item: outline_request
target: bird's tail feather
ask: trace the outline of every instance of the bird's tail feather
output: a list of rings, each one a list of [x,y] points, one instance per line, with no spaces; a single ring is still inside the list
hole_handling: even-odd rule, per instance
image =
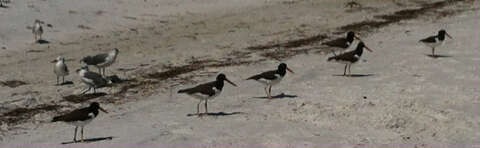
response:
[[[183,93],[187,92],[187,89],[183,89],[181,90],[180,90],[176,93]]]
[[[51,122],[55,122],[60,121],[61,116],[56,116],[58,117],[54,117]]]
[[[334,59],[334,57],[331,57],[326,60],[329,61],[330,61]]]
[[[253,76],[252,76],[244,80],[257,80],[257,78],[258,80],[257,75]]]

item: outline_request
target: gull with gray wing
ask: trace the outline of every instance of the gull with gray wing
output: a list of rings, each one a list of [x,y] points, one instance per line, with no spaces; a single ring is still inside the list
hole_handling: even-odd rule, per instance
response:
[[[84,94],[89,91],[93,88],[94,93],[96,93],[96,88],[102,87],[106,85],[108,81],[102,77],[103,76],[99,74],[94,72],[89,71],[87,65],[76,71],[79,75],[81,77],[81,81],[87,85],[88,87],[85,91],[80,94]]]
[[[104,53],[98,54],[94,56],[87,56],[81,59],[83,60],[79,61],[82,62],[86,64],[87,65],[91,65],[97,67],[99,71],[99,73],[105,76],[105,68],[108,67],[114,63],[119,52],[120,51],[116,48],[113,49],[113,50],[108,53]],[[103,69],[103,74],[102,72]]]

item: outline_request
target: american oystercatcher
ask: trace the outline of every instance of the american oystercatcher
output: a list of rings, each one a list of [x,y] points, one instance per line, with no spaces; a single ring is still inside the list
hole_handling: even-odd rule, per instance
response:
[[[99,103],[95,102],[92,102],[89,107],[78,109],[64,115],[54,117],[52,121],[53,122],[62,121],[68,124],[75,126],[75,130],[73,142],[77,142],[76,138],[77,132],[78,127],[81,127],[81,141],[84,141],[83,132],[83,128],[93,120],[99,114],[99,110],[103,111],[104,113],[108,113],[107,111],[100,107]]]
[[[84,92],[80,93],[83,94],[87,92],[93,88],[95,94],[96,92],[96,88],[98,88],[104,86],[109,82],[100,75],[100,74],[93,72],[91,72],[89,71],[87,66],[85,66],[80,69],[77,69],[76,71],[79,75],[81,78],[82,82],[86,84],[88,86],[88,90],[87,88]]]
[[[353,64],[357,62],[360,58],[363,52],[363,48],[366,48],[368,51],[373,52],[371,49],[366,46],[365,45],[363,42],[359,42],[355,50],[338,55],[331,57],[329,57],[327,61],[329,61],[333,60],[337,62],[346,64],[345,67],[344,72],[344,76],[346,76],[346,70],[348,66],[349,75],[350,73],[351,75],[350,70],[351,64]]]
[[[353,43],[355,39],[356,39],[360,41],[362,40],[352,31],[349,31],[346,36],[346,38],[341,38],[335,39],[321,44],[326,45],[332,47],[339,48],[343,50],[345,50],[349,48]]]
[[[62,84],[64,84],[65,83],[64,78],[66,76],[70,73],[69,72],[67,65],[65,63],[65,58],[61,56],[57,57],[53,62],[52,60],[52,63],[56,63],[54,67],[54,73],[56,74],[57,78],[57,85],[59,85],[59,77],[62,77]]]
[[[205,101],[205,115],[208,115],[208,107],[207,109],[208,100],[212,100],[213,99],[221,93],[224,86],[224,81],[226,81],[232,85],[237,87],[237,85],[232,82],[228,79],[227,78],[225,74],[222,73],[217,76],[215,81],[202,84],[196,86],[192,88],[183,89],[178,91],[177,93],[185,93],[190,96],[194,98],[199,99],[200,101],[197,105],[197,114],[198,116],[202,116],[204,114],[200,114],[200,107],[199,107],[202,101]]]
[[[83,60],[79,61],[82,62],[86,64],[87,65],[91,65],[97,67],[99,71],[99,73],[105,76],[105,68],[113,64],[114,63],[119,52],[120,51],[116,48],[115,48],[108,53],[104,53],[98,54],[94,56],[87,56],[81,59]],[[102,70],[103,68],[103,72],[102,74]]]
[[[294,73],[292,70],[287,67],[287,64],[283,63],[282,63],[278,66],[277,70],[273,70],[264,72],[250,77],[245,80],[254,80],[261,83],[265,85],[265,87],[264,89],[269,99],[272,99],[271,92],[271,87],[274,85],[278,84],[283,78],[286,74],[287,69],[290,73]],[[268,88],[268,93],[267,90],[267,86]]]
[[[435,57],[435,48],[444,44],[445,38],[445,36],[447,36],[451,39],[453,39],[444,29],[440,29],[442,30],[439,30],[437,35],[432,36],[419,40],[419,42],[421,42],[428,46],[432,48],[432,56]]]
[[[40,24],[44,23],[39,20],[37,18],[34,23],[34,25],[32,29],[32,33],[33,33],[35,40],[35,42],[37,42],[42,39],[43,29],[42,25]]]

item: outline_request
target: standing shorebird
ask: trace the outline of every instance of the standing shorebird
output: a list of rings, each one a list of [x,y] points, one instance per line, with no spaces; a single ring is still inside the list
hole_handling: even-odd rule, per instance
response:
[[[81,62],[82,62],[88,65],[92,65],[98,68],[100,75],[101,73],[104,77],[105,75],[105,68],[113,64],[114,63],[119,52],[120,51],[116,48],[113,49],[113,50],[108,53],[104,53],[98,54],[94,56],[87,56],[83,58],[82,58]],[[103,68],[103,72],[102,74],[102,70]]]
[[[356,39],[360,41],[362,40],[352,31],[348,31],[346,36],[345,38],[341,38],[335,39],[321,44],[336,48],[340,48],[342,51],[348,49],[353,43],[355,39]]]
[[[294,73],[292,70],[287,67],[287,64],[283,63],[282,63],[278,66],[277,70],[273,70],[264,72],[261,73],[250,77],[245,80],[254,80],[261,83],[265,85],[264,89],[269,99],[272,99],[271,92],[271,87],[274,85],[278,84],[283,78],[286,74],[287,69],[290,73]],[[267,86],[268,88],[268,93],[267,90]]]
[[[445,30],[441,29],[442,30],[439,30],[437,35],[432,36],[419,40],[419,42],[421,42],[428,46],[432,48],[432,57],[435,57],[435,48],[444,44],[445,38],[445,36],[447,36],[451,39],[453,39]]]
[[[200,111],[200,107],[199,107],[202,101],[205,101],[205,115],[208,115],[208,107],[207,109],[208,100],[212,100],[213,99],[221,93],[224,86],[224,81],[226,81],[232,85],[235,86],[238,86],[229,80],[228,80],[225,74],[221,73],[216,77],[216,81],[206,83],[198,85],[192,88],[183,89],[178,91],[177,93],[185,93],[190,96],[194,98],[199,99],[200,101],[197,105],[197,115],[201,117]]]
[[[357,62],[360,58],[363,52],[363,48],[366,48],[368,51],[373,52],[371,49],[366,46],[365,45],[363,42],[359,42],[355,50],[338,55],[328,58],[327,62],[333,60],[340,63],[346,64],[345,67],[344,72],[344,76],[346,76],[346,71],[348,66],[349,75],[351,75],[350,69],[351,65]]]
[[[95,94],[96,92],[96,88],[98,88],[106,85],[108,81],[101,76],[100,74],[93,72],[88,71],[88,67],[85,66],[80,69],[77,69],[76,71],[79,75],[81,78],[82,82],[86,84],[88,87],[85,91],[80,94],[84,94],[89,91],[93,88]]]
[[[53,63],[57,63],[54,66],[54,73],[56,74],[57,78],[57,85],[59,85],[59,77],[62,77],[62,84],[64,84],[65,83],[64,78],[65,76],[69,75],[69,71],[67,65],[65,63],[65,58],[61,56],[57,57],[54,61],[51,62]]]
[[[78,127],[81,127],[81,139],[82,143],[84,141],[83,132],[83,128],[93,120],[99,114],[99,110],[103,111],[104,113],[108,113],[107,111],[100,107],[99,103],[95,102],[92,102],[89,107],[78,109],[64,115],[54,117],[52,121],[53,122],[62,121],[68,124],[75,126],[75,131],[73,141],[77,142],[76,138],[77,132]]]
[[[40,20],[36,19],[33,26],[32,31],[33,34],[35,39],[35,42],[39,42],[37,41],[42,39],[43,30],[42,23]]]

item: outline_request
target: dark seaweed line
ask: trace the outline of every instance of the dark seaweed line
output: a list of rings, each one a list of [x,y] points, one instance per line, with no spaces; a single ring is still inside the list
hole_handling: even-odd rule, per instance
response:
[[[19,123],[25,121],[29,119],[35,115],[39,113],[41,113],[51,111],[57,111],[64,106],[58,105],[42,104],[32,108],[17,108],[11,111],[5,113],[1,116],[0,117],[0,121],[5,124],[10,125],[18,124]]]
[[[253,46],[247,47],[247,49],[252,50],[263,50],[267,49],[283,47],[286,48],[294,48],[312,44],[312,43],[321,41],[329,37],[325,34],[320,34],[311,37],[288,41],[284,43],[272,44],[261,45],[257,46]]]
[[[435,9],[441,8],[459,2],[468,1],[466,0],[447,0],[428,4],[424,4],[421,8],[413,9],[407,9],[398,11],[391,14],[377,15],[373,17],[382,20],[367,20],[338,27],[337,30],[344,32],[348,31],[365,32],[370,32],[374,29],[377,29],[395,23],[399,22],[403,20],[407,20],[414,19],[431,11]],[[313,44],[313,43],[320,42],[328,38],[327,34],[319,34],[314,36],[294,40],[290,40],[282,43],[258,45],[248,47],[245,49],[252,50],[263,50],[281,47],[288,48],[295,48]]]
[[[458,2],[462,2],[466,0],[444,0],[446,1],[442,1],[428,4],[424,4],[421,8],[413,9],[407,9],[394,12],[393,14],[379,15],[374,16],[374,18],[383,19],[381,20],[366,20],[361,22],[350,24],[343,26],[339,27],[338,29],[344,32],[347,31],[365,32],[369,32],[373,29],[377,29],[395,23],[397,23],[403,20],[409,20],[417,18],[435,9],[438,9]]]

